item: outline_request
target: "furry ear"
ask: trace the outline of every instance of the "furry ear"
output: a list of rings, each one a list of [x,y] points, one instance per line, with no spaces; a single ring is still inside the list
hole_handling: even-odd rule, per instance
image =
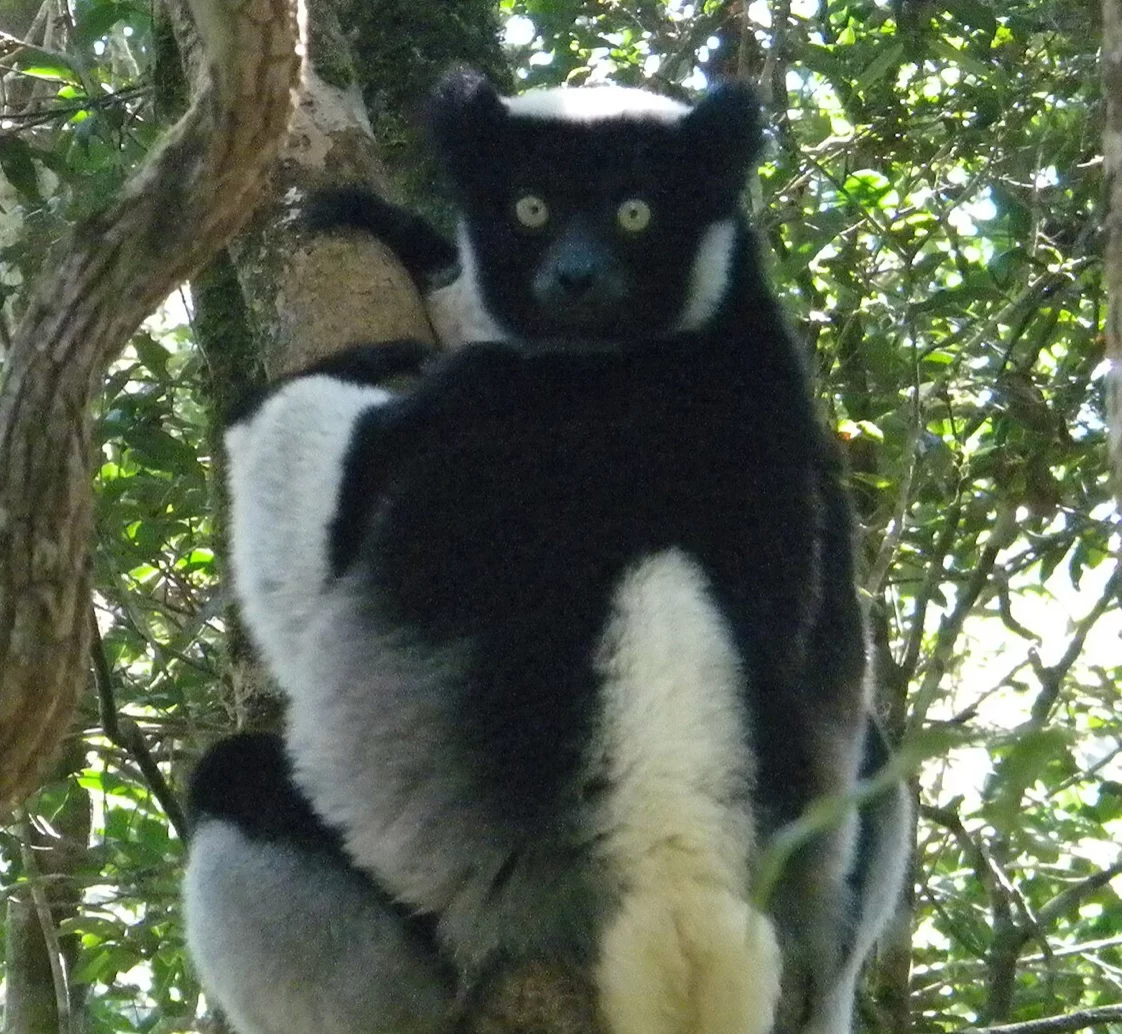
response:
[[[428,122],[439,152],[452,178],[459,182],[464,172],[474,169],[491,149],[507,118],[506,111],[494,86],[482,73],[472,69],[462,68],[447,72],[439,79],[430,96],[428,107]]]
[[[732,174],[743,177],[760,154],[763,143],[761,112],[755,91],[745,83],[735,80],[726,80],[711,86],[705,95],[684,119],[683,128],[693,153],[710,155]]]

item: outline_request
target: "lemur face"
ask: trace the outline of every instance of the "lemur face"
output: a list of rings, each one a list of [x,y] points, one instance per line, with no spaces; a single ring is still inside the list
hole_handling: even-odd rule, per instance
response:
[[[718,309],[732,262],[740,188],[760,140],[756,109],[748,92],[735,86],[717,88],[695,108],[636,90],[601,88],[532,92],[516,98],[500,98],[484,78],[464,72],[445,79],[434,100],[431,119],[462,215],[460,249],[465,275],[476,278],[487,308],[509,331],[523,337],[650,338],[700,325]]]

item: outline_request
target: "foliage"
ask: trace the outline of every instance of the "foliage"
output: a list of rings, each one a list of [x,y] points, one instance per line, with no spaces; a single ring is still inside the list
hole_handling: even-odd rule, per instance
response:
[[[732,1],[501,0],[510,67],[525,86],[610,79],[688,96],[712,76],[739,74],[758,79],[770,118],[768,158],[749,197],[789,308],[812,348],[824,406],[847,444],[862,527],[860,546],[884,710],[898,738],[934,729],[954,743],[916,775],[919,804],[909,990],[916,1031],[1029,1018],[1122,1001],[1122,909],[1116,841],[1122,825],[1122,733],[1116,707],[1119,618],[1118,523],[1109,502],[1103,443],[1100,130],[1103,109],[1094,49],[1100,10],[1094,0],[896,0],[780,0]],[[201,360],[182,317],[148,327],[109,376],[99,417],[97,617],[116,710],[140,725],[144,750],[105,724],[92,688],[80,731],[83,759],[33,802],[30,818],[46,837],[68,793],[86,792],[94,808],[92,840],[67,878],[82,889],[82,905],[59,924],[81,942],[73,979],[85,987],[89,1031],[194,1029],[197,988],[185,966],[175,892],[183,846],[140,768],[145,750],[176,789],[199,745],[232,721],[220,689],[223,628],[208,487],[210,421]],[[155,137],[153,35],[147,4],[85,0],[32,48],[4,47],[0,133],[0,291],[5,326],[18,314],[20,292],[51,245],[80,214],[98,207]],[[884,987],[900,977],[886,965],[865,1005],[872,1027],[904,1031]],[[15,832],[0,837],[0,875],[9,888],[28,876]]]

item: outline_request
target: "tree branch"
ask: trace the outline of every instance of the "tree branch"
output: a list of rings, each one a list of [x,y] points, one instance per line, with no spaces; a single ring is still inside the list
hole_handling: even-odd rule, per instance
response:
[[[90,399],[127,337],[179,282],[189,277],[243,224],[264,191],[267,172],[284,139],[299,71],[296,17],[293,0],[197,0],[193,8],[208,59],[205,81],[192,107],[109,208],[79,228],[53,274],[45,277],[13,340],[0,391],[0,805],[14,803],[34,787],[68,723],[86,677],[89,645],[90,549],[92,522]]]
[[[32,848],[32,828],[26,814],[22,814],[19,820],[18,831],[21,859],[29,891],[46,948],[54,990],[59,1034],[71,1034],[71,1003],[68,977],[50,905],[43,890],[42,879]]]
[[[1067,888],[1048,901],[1038,912],[1038,921],[1043,924],[1051,922],[1079,904],[1083,898],[1104,886],[1122,874],[1122,860],[1104,870],[1094,874]]]
[[[918,465],[920,434],[923,428],[920,396],[917,385],[913,390],[909,418],[909,429],[904,451],[906,466],[900,480],[893,514],[865,583],[865,589],[870,597],[877,596],[881,591],[903,536],[912,500],[912,485]]]
[[[939,580],[945,573],[943,564],[954,543],[962,516],[962,493],[960,489],[945,516],[943,526],[934,545],[923,582],[915,597],[911,624],[903,657],[900,662],[901,679],[910,683],[918,665],[922,644],[927,611],[930,601]]]
[[[1065,1032],[1076,1031],[1122,1020],[1122,1005],[1109,1005],[1025,1022],[973,1028],[963,1028],[954,1034],[1061,1034]]]
[[[108,739],[126,752],[134,759],[151,791],[158,801],[180,839],[187,842],[188,826],[182,807],[151,754],[138,725],[132,720],[118,716],[113,689],[112,672],[107,659],[92,608],[89,617],[91,628],[91,650],[101,725]]]
[[[943,827],[953,836],[974,872],[976,877],[990,898],[995,927],[1000,925],[1011,926],[1013,921],[1011,904],[1013,896],[1007,879],[981,844],[974,839],[966,829],[957,811],[950,807],[940,807],[929,805],[921,805],[920,814],[926,819]]]
[[[1107,202],[1105,224],[1107,236],[1103,268],[1108,307],[1105,331],[1107,359],[1111,360],[1105,387],[1109,423],[1108,444],[1114,472],[1116,501],[1122,508],[1122,7],[1111,0],[1102,0],[1103,18],[1101,62],[1103,92],[1106,103],[1106,114],[1103,132],[1103,153],[1105,161]]]
[[[1043,726],[1059,696],[1064,680],[1081,653],[1087,637],[1095,625],[1117,598],[1122,587],[1122,563],[1118,563],[1109,578],[1099,599],[1089,612],[1079,621],[1063,655],[1054,665],[1044,666],[1035,650],[1030,652],[1030,661],[1041,685],[1041,690],[1032,705],[1031,719],[1036,725]]]
[[[1001,551],[1009,546],[1016,536],[1018,528],[1013,507],[999,510],[985,546],[974,569],[956,600],[953,610],[941,620],[934,649],[912,707],[911,726],[917,729],[925,721],[928,709],[936,698],[939,686],[953,656],[956,643],[967,618],[986,585]]]

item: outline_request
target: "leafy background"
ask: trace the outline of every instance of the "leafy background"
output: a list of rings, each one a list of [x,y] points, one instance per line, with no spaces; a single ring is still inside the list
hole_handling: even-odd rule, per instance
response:
[[[1119,521],[1111,505],[1104,458],[1101,97],[1097,57],[1101,10],[1090,0],[781,0],[741,2],[502,0],[503,60],[521,87],[614,80],[689,98],[713,78],[737,74],[759,81],[770,124],[766,162],[747,192],[780,290],[813,354],[823,406],[846,445],[861,522],[860,554],[883,712],[896,739],[926,735],[941,746],[914,775],[919,810],[912,897],[869,974],[860,1017],[866,1028],[904,1034],[1039,1017],[1122,1002],[1122,777],[1119,684]],[[80,726],[54,780],[0,836],[7,973],[26,964],[27,935],[43,933],[67,962],[84,1031],[210,1029],[184,950],[177,894],[184,849],[176,796],[197,752],[246,716],[230,686],[213,479],[214,374],[195,342],[188,288],[148,322],[106,380],[98,412],[96,652]],[[167,27],[148,5],[127,0],[0,1],[0,346],[7,342],[27,282],[74,221],[103,204],[168,125],[182,88],[168,70]],[[29,904],[33,887],[53,918],[45,925]],[[411,197],[417,192],[404,164],[397,170]]]

